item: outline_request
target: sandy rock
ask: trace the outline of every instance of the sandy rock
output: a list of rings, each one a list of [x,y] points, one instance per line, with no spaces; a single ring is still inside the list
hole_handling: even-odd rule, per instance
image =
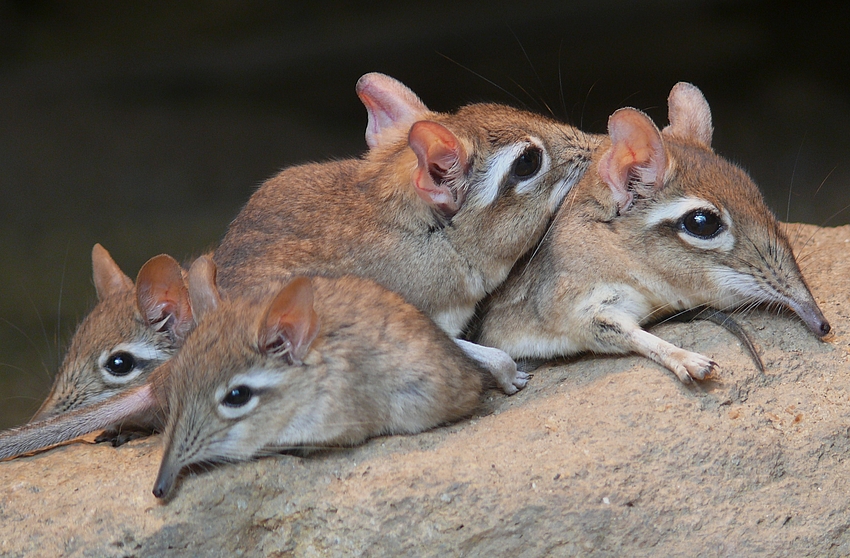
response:
[[[358,448],[325,452],[311,457],[275,456],[247,463],[200,468],[185,474],[170,502],[159,502],[150,494],[161,452],[159,436],[115,448],[78,442],[31,457],[0,463],[0,552],[5,556],[509,556],[513,557],[554,555],[629,556],[702,555],[838,556],[850,554],[850,377],[847,358],[850,351],[850,226],[830,229],[789,225],[805,275],[835,334],[826,342],[817,341],[796,317],[757,310],[740,319],[761,351],[767,370],[760,375],[732,335],[709,323],[667,324],[656,329],[663,338],[713,357],[722,367],[714,379],[685,387],[668,372],[642,358],[588,357],[541,367],[525,390],[511,397],[490,393],[482,416],[416,436],[378,438]]]

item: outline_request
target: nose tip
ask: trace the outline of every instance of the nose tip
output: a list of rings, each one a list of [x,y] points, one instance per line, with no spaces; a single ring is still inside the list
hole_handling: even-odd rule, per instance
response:
[[[812,300],[807,304],[791,303],[791,307],[803,321],[811,332],[819,338],[826,336],[831,330],[831,326],[815,302]]]

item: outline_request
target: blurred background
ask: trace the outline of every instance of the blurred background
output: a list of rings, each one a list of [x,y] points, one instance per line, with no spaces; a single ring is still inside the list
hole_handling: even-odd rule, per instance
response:
[[[364,151],[365,111],[353,91],[361,74],[380,70],[406,83],[434,110],[451,110],[471,101],[497,101],[549,114],[591,132],[604,133],[608,114],[625,105],[644,109],[660,126],[666,123],[666,94],[678,80],[699,85],[713,109],[715,150],[748,169],[781,219],[833,226],[850,222],[850,166],[850,81],[847,68],[850,3],[717,1],[584,1],[516,2],[472,0],[426,2],[283,2],[267,0],[195,0],[128,3],[105,0],[0,0],[0,349],[0,429],[27,420],[45,396],[74,326],[94,303],[90,256],[92,245],[100,241],[131,278],[147,258],[166,251],[183,261],[215,246],[229,222],[258,185],[287,164],[356,156]]]

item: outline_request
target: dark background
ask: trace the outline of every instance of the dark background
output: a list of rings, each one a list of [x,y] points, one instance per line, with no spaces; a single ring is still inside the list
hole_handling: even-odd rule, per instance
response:
[[[237,211],[260,182],[288,164],[354,156],[364,151],[365,112],[354,93],[356,78],[369,71],[383,71],[410,86],[434,110],[450,110],[471,101],[499,101],[554,115],[589,132],[604,132],[608,114],[626,104],[646,110],[660,126],[666,123],[666,96],[676,81],[689,81],[701,87],[713,110],[716,150],[745,167],[762,187],[769,203],[782,219],[832,225],[850,223],[850,211],[833,215],[850,203],[848,151],[850,147],[850,92],[848,78],[849,3],[614,1],[493,2],[475,1],[416,3],[391,1],[302,3],[244,0],[125,3],[112,1],[0,0],[0,428],[26,420],[43,399],[74,326],[95,301],[90,265],[91,245],[100,241],[132,278],[148,257],[164,251],[184,260],[214,246]]]

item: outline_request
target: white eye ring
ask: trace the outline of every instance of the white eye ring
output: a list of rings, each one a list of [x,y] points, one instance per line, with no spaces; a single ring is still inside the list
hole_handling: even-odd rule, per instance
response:
[[[503,147],[495,152],[490,158],[488,166],[476,192],[471,192],[467,202],[481,208],[486,207],[495,202],[498,196],[502,185],[512,174],[518,158],[529,149],[536,149],[539,153],[540,159],[539,168],[527,177],[515,177],[518,181],[516,192],[520,194],[533,191],[536,187],[538,179],[547,173],[550,165],[550,160],[542,141],[534,137],[530,137],[526,140]]]
[[[707,237],[701,237],[693,234],[682,228],[678,232],[679,238],[685,242],[697,248],[704,250],[710,250],[722,252],[729,252],[735,247],[735,238],[731,232],[731,218],[728,212],[724,209],[722,212],[718,211],[711,206],[705,206],[704,210],[719,216],[721,221],[720,229],[713,236]]]
[[[542,141],[537,138],[531,137],[527,143],[523,144],[518,144],[512,152],[506,171],[503,176],[503,180],[507,178],[508,174],[512,174],[518,158],[531,149],[537,150],[540,159],[537,169],[527,177],[517,177],[519,183],[516,188],[517,194],[524,194],[535,191],[539,178],[546,176],[550,169],[551,163],[549,155]]]
[[[719,216],[721,221],[721,228],[716,234],[710,237],[700,237],[690,233],[681,227],[677,232],[679,238],[684,242],[698,249],[725,252],[731,251],[735,245],[735,238],[732,232],[733,224],[730,213],[725,209],[720,210],[714,204],[703,199],[691,197],[685,197],[661,205],[653,209],[647,216],[645,223],[647,229],[663,223],[680,223],[690,213],[701,210]]]
[[[249,386],[242,384],[229,389],[221,388],[216,391],[216,400],[219,402],[217,408],[219,415],[226,419],[238,419],[252,412],[259,405],[259,396]],[[246,403],[238,406],[229,405],[224,401],[228,393],[241,387],[250,390],[249,398]]]
[[[120,343],[111,349],[102,352],[98,359],[98,366],[102,379],[107,385],[120,386],[126,385],[140,376],[146,367],[146,363],[153,361],[159,361],[164,360],[165,355],[154,347],[145,343]],[[124,375],[118,376],[109,371],[107,364],[108,359],[117,353],[126,353],[132,357],[137,363],[133,370]]]
[[[277,371],[260,368],[256,368],[243,373],[237,374],[228,380],[227,384],[219,387],[214,394],[217,412],[223,419],[238,419],[243,417],[255,410],[259,404],[261,391],[278,386],[283,380],[283,376]],[[240,387],[244,387],[251,391],[251,396],[244,405],[234,406],[225,404],[224,400],[228,393]]]

